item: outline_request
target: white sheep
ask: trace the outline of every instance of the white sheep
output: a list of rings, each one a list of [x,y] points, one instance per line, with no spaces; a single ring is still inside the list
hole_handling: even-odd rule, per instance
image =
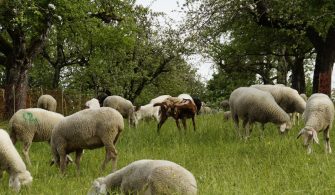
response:
[[[172,194],[193,195],[197,194],[197,185],[193,174],[181,166],[173,162],[164,160],[138,160],[117,171],[106,176],[98,178],[93,182],[93,185],[88,194],[88,195],[105,194],[109,191],[118,188],[125,194],[144,194],[148,195],[163,194]]]
[[[85,107],[88,108],[93,109],[100,108],[100,104],[98,99],[94,98],[90,99],[92,100],[88,100],[85,104]]]
[[[150,101],[150,104],[160,103],[166,100],[168,98],[173,96],[167,95],[162,95],[160,96],[159,96],[155,98]]]
[[[31,162],[29,156],[29,150],[31,146],[32,142],[39,142],[50,141],[52,131],[55,125],[59,123],[64,117],[64,116],[60,114],[55,112],[49,111],[39,108],[30,108],[26,109],[21,109],[14,114],[11,118],[9,122],[10,136],[14,145],[18,141],[23,141],[23,153],[26,163],[31,166]]]
[[[55,98],[54,98],[50,95],[44,94],[46,95],[43,95],[38,98],[37,107],[40,108],[51,111],[56,112],[57,106],[57,102]]]
[[[305,111],[303,115],[305,126],[299,133],[297,138],[302,136],[304,140],[304,144],[307,148],[307,152],[309,155],[312,151],[311,142],[312,140],[319,144],[318,136],[317,138],[317,133],[323,131],[324,138],[325,142],[325,151],[329,153],[332,152],[329,140],[329,132],[332,128],[333,121],[334,117],[334,107],[333,103],[327,95],[319,93],[314,94],[308,99]]]
[[[146,104],[148,105],[140,106],[140,107],[136,109],[135,114],[135,124],[137,125],[139,120],[146,119],[156,119],[156,120],[158,123],[160,119],[159,108],[160,107],[154,107],[153,104]]]
[[[297,91],[289,87],[287,87],[281,84],[277,85],[254,85],[250,86],[264,91],[270,92],[279,106],[287,113],[292,113],[294,112],[303,113],[306,107],[306,103],[302,97],[301,97]]]
[[[0,130],[0,179],[2,178],[3,172],[3,171],[7,171],[10,176],[9,181],[9,187],[14,189],[18,193],[21,187],[22,186],[29,185],[32,181],[33,179],[30,173],[27,169],[25,164],[17,151],[10,138],[8,134],[5,130],[1,129]]]
[[[135,113],[135,108],[131,102],[131,101],[128,100],[120,96],[114,95],[112,96],[108,96],[103,102],[103,106],[106,107],[110,107],[115,109],[120,112],[123,117],[127,119],[128,119],[129,124],[133,126],[136,126]]]
[[[285,132],[285,129],[289,129],[291,127],[289,115],[278,105],[270,93],[250,87],[241,87],[234,90],[231,94],[229,99],[231,115],[236,127],[238,134],[240,135],[239,130],[239,118],[243,120],[243,126],[245,129],[245,136],[248,137],[249,133],[250,126],[255,122],[260,122],[264,129],[264,124],[270,122],[280,125],[280,132]]]
[[[211,108],[207,106],[202,105],[199,113],[202,114],[212,114],[213,113]]]
[[[66,117],[58,123],[52,131],[51,140],[51,148],[53,155],[54,162],[58,165],[60,165],[61,172],[64,173],[66,164],[66,155],[72,152],[76,152],[76,156],[75,163],[79,172],[79,164],[83,149],[93,149],[105,146],[106,150],[106,154],[104,162],[102,164],[102,169],[105,169],[106,164],[112,159],[113,170],[116,169],[117,152],[115,146],[116,143],[120,134],[124,128],[123,116],[115,109],[106,107],[96,109],[85,109]]]

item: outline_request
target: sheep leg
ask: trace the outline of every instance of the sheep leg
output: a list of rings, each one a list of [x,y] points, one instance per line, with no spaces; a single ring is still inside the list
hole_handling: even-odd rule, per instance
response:
[[[239,129],[239,120],[237,115],[232,115],[233,117],[232,118],[234,122],[237,135],[240,137],[242,137],[242,136]]]
[[[63,152],[59,154],[60,156],[60,170],[63,175],[65,173],[66,165],[66,154],[67,153]]]
[[[179,119],[175,119],[176,124],[179,131],[179,133],[181,129],[179,123]]]
[[[323,133],[324,133],[325,146],[325,150],[326,154],[328,152],[329,154],[332,153],[332,149],[331,148],[329,138],[330,140],[329,133],[329,127],[326,129],[325,129]]]
[[[245,130],[245,138],[247,139],[249,136],[249,123],[248,119],[244,119],[246,120],[243,120],[243,125],[242,125]]]
[[[160,129],[164,123],[167,119],[167,117],[162,115],[161,118],[161,119],[157,126],[157,132],[159,135]]]
[[[194,116],[192,116],[192,122],[194,131],[196,131],[195,120]]]
[[[83,151],[83,149],[78,149],[80,150],[76,150],[76,156],[75,163],[77,168],[77,172],[79,172],[80,168],[80,162]]]
[[[113,142],[114,146],[115,145],[120,135],[121,131],[118,131],[118,133],[115,138]]]
[[[31,162],[29,156],[29,151],[31,144],[31,140],[30,142],[28,141],[26,142],[24,142],[23,154],[26,161],[29,167],[30,165],[31,167]]]
[[[114,146],[115,145],[110,145],[112,146],[106,146],[105,148],[106,150],[106,154],[105,159],[102,165],[101,169],[104,170],[106,168],[106,164],[111,160],[112,160],[112,171],[114,172],[116,170],[117,166],[117,152]]]
[[[187,125],[186,120],[184,117],[182,120],[183,127],[186,133],[187,129]]]

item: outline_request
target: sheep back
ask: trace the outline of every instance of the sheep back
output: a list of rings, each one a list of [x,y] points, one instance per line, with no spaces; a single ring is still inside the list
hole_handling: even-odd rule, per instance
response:
[[[303,113],[306,107],[306,103],[302,97],[301,97],[297,91],[289,87],[287,87],[283,85],[252,85],[251,87],[257,88],[257,89],[271,93],[277,103],[285,112],[290,113],[296,112]]]
[[[57,123],[65,117],[61,114],[39,108],[29,108],[27,109],[21,109],[14,114],[11,118],[9,122],[9,126],[11,134],[12,139],[24,141],[28,141],[30,139],[35,142],[46,141],[50,140],[52,130]]]
[[[150,104],[160,103],[164,101],[168,98],[172,96],[169,95],[163,95],[159,96],[155,98],[150,101]]]
[[[119,112],[112,108],[104,107],[97,109],[85,109],[66,117],[60,122],[57,124],[52,132],[51,140],[51,144],[53,152],[55,152],[55,149],[60,146],[66,147],[67,153],[73,152],[77,149],[92,149],[104,146],[102,140],[109,140],[110,143],[106,144],[112,145],[115,138],[124,128],[123,118]]]
[[[40,108],[51,111],[56,112],[57,107],[57,103],[56,99],[51,96],[52,95],[43,95],[38,98],[37,107]]]
[[[236,115],[243,119],[247,117],[250,122],[258,122],[263,123],[272,122],[276,124],[281,124],[290,121],[290,117],[276,102],[270,93],[255,88],[249,87],[241,87],[234,90],[231,94],[229,100],[231,112],[233,117]]]
[[[124,98],[123,97],[114,95],[115,96],[109,96],[104,100],[103,105],[105,107],[110,107],[115,109],[120,112],[122,116],[126,118],[131,117],[134,113],[135,110],[133,104],[128,100],[127,100]]]
[[[327,95],[319,93],[315,93],[317,94],[314,94],[309,98],[307,102],[306,109],[303,115],[305,123],[305,126],[313,127],[316,131],[324,130],[325,129],[329,126],[331,129],[334,118],[334,105],[333,103]]]
[[[105,177],[96,179],[94,183],[99,183],[98,186],[105,185],[107,189],[112,189],[120,187],[122,192],[127,193],[142,192],[146,194],[197,194],[197,186],[196,181],[192,173],[187,170],[181,166],[173,162],[164,160],[138,160],[115,172],[110,174]],[[98,188],[97,191],[101,191]]]

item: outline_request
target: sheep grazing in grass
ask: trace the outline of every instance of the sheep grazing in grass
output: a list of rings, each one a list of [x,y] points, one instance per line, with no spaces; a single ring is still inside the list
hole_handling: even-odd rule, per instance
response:
[[[14,189],[17,193],[18,191],[19,193],[21,186],[30,185],[33,179],[29,171],[27,171],[26,166],[16,149],[11,140],[8,134],[5,130],[1,129],[0,130],[0,179],[2,178],[3,172],[3,171],[7,171],[10,176],[9,179],[9,187]]]
[[[88,101],[85,103],[85,107],[88,108],[93,109],[100,108],[100,104],[98,99],[94,98],[92,98],[92,99]]]
[[[56,164],[60,166],[60,171],[64,174],[66,165],[66,155],[72,152],[76,152],[76,156],[75,163],[79,172],[79,164],[83,149],[93,149],[105,146],[106,152],[105,160],[102,164],[102,169],[105,169],[107,163],[112,160],[113,171],[116,169],[117,157],[117,152],[115,146],[120,134],[124,128],[123,116],[115,109],[106,107],[95,109],[85,109],[66,117],[58,123],[52,131],[51,140],[51,149],[53,154],[53,158]]]
[[[31,166],[31,162],[29,156],[29,150],[32,142],[39,142],[50,141],[52,131],[55,125],[59,123],[64,117],[64,116],[58,113],[53,112],[38,108],[30,108],[26,109],[21,109],[14,114],[11,118],[9,122],[10,135],[11,139],[14,144],[18,141],[23,141],[23,153],[26,163]]]
[[[135,111],[135,123],[137,127],[138,122],[143,119],[155,119],[158,123],[160,119],[159,111],[159,107],[154,107],[153,104],[146,104],[148,105],[141,106],[136,108]]]
[[[281,84],[277,85],[253,85],[250,87],[256,88],[260,90],[269,92],[274,98],[278,105],[287,113],[295,113],[293,112],[303,113],[306,107],[306,103],[302,97],[301,97],[297,91],[289,87],[287,87]]]
[[[164,194],[197,195],[197,185],[193,174],[183,167],[173,162],[164,160],[138,160],[115,172],[103,177],[97,178],[93,183],[88,195],[106,194],[110,191],[119,188],[123,194],[145,194],[147,195]]]
[[[329,132],[332,128],[333,121],[334,117],[334,106],[332,102],[328,96],[320,93],[314,94],[308,99],[305,112],[304,111],[303,115],[305,126],[299,133],[297,138],[302,136],[304,140],[304,144],[307,148],[307,152],[309,155],[312,151],[311,144],[312,140],[319,144],[318,136],[317,138],[317,133],[323,131],[324,138],[325,142],[325,151],[329,153],[332,152],[329,139]]]
[[[224,110],[225,110],[229,109],[230,105],[229,104],[229,100],[223,100],[222,102],[221,100],[220,107]]]
[[[131,102],[120,96],[113,95],[115,96],[109,96],[104,100],[103,105],[105,107],[110,107],[115,109],[120,112],[123,117],[127,119],[128,119],[129,124],[133,126],[136,126],[135,112],[135,108]]]
[[[240,136],[239,127],[239,119],[243,119],[243,128],[245,128],[245,137],[249,137],[249,130],[251,125],[255,122],[260,122],[264,128],[265,123],[271,122],[280,125],[280,132],[285,132],[285,129],[290,129],[290,118],[288,114],[278,105],[271,94],[267,92],[255,88],[249,87],[241,87],[236,89],[231,93],[229,101],[230,103],[230,110],[238,133]]]
[[[38,98],[37,107],[40,108],[51,111],[56,112],[57,107],[57,103],[56,99],[51,96],[52,95],[43,95]]]
[[[224,114],[224,118],[227,122],[230,118],[231,120],[231,111],[225,111]]]

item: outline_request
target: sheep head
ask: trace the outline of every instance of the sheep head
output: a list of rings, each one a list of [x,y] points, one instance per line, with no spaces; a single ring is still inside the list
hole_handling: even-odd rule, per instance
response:
[[[311,140],[312,140],[318,144],[319,144],[319,140],[317,136],[317,132],[314,128],[310,127],[304,127],[299,133],[297,137],[297,139],[301,136],[303,137],[304,141],[304,145],[307,146]]]

